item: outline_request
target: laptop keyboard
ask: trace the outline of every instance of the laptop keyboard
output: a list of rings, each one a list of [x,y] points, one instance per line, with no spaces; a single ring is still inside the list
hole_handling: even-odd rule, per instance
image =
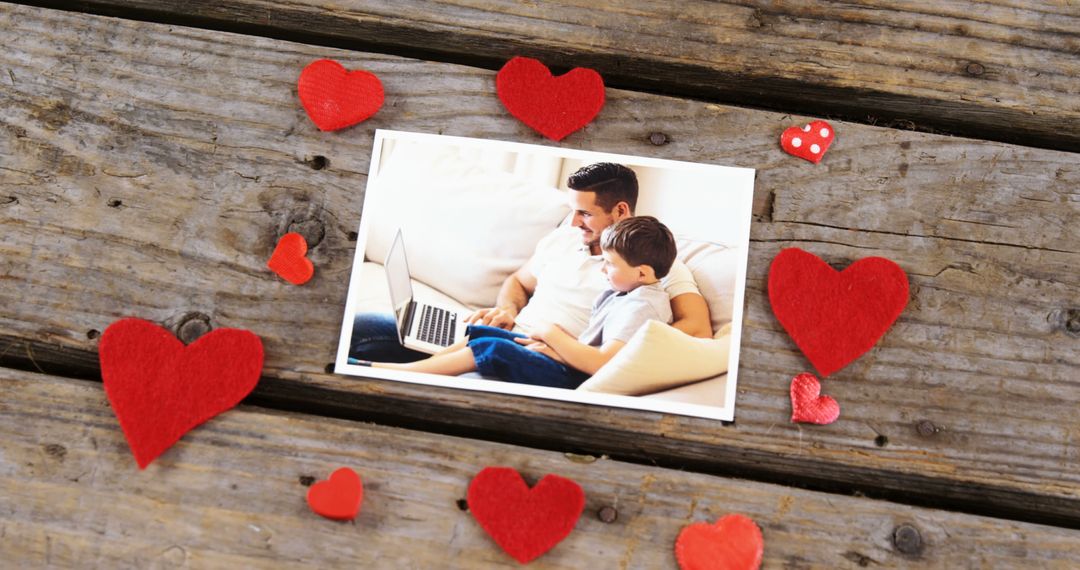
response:
[[[447,310],[425,305],[422,312],[419,326],[416,335],[417,339],[440,346],[449,346],[453,340],[456,329],[457,315]]]

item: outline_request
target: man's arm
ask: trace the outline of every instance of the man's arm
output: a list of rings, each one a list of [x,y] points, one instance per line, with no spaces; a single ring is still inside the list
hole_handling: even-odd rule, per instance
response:
[[[517,315],[526,304],[536,288],[537,279],[532,270],[532,258],[526,264],[508,277],[500,288],[495,307],[476,311],[465,320],[466,324],[481,324],[510,330],[513,326]]]
[[[582,343],[558,326],[552,325],[542,329],[540,333],[533,337],[543,342],[558,354],[566,364],[589,375],[594,374],[616,354],[626,343],[614,340],[606,342],[599,348],[587,345]]]
[[[706,338],[712,338],[713,334],[711,323],[709,308],[703,297],[697,293],[684,293],[671,299],[671,308],[673,315],[673,321],[672,326],[693,337]]]

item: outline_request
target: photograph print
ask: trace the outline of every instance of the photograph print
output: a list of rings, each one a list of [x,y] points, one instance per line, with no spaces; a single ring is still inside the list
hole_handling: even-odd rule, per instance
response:
[[[478,139],[378,130],[375,139],[336,365],[337,372],[365,377],[639,409],[728,420],[733,420],[754,176],[750,169]]]

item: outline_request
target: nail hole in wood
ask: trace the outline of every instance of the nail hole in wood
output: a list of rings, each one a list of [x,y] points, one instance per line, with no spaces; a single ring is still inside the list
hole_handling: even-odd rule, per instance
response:
[[[462,498],[463,499],[458,499],[456,502],[457,507],[462,511],[468,511],[468,504],[466,499]]]
[[[879,435],[874,439],[874,443],[879,447],[885,447],[888,443],[888,438],[884,435]]]
[[[306,487],[310,487],[315,481],[315,477],[308,475],[301,475],[298,479],[300,484]]]
[[[117,199],[111,199],[107,201],[107,206],[113,208],[117,208],[121,206],[123,204],[121,200]]]
[[[90,329],[86,334],[87,338],[92,340],[98,338],[100,335],[100,331],[99,331],[95,329]]]
[[[897,550],[903,554],[910,556],[918,556],[923,552],[924,547],[920,532],[917,528],[909,524],[903,524],[896,527],[893,532],[892,539],[893,543]]]
[[[320,155],[316,155],[304,161],[309,165],[309,167],[315,170],[321,170],[328,167],[330,161],[324,156]]]
[[[358,238],[358,233],[354,231],[350,231],[349,233],[348,231],[348,241],[352,242],[356,242]]]
[[[181,319],[176,330],[178,338],[186,344],[190,344],[211,330],[210,317],[204,314],[196,312],[185,314]]]
[[[1071,334],[1076,335],[1080,335],[1080,309],[1068,309],[1063,312],[1062,320],[1064,329]]]
[[[335,371],[335,367],[334,363],[328,363],[325,367],[324,371],[328,374],[333,374]]]
[[[661,146],[667,144],[669,141],[669,137],[665,133],[659,132],[653,132],[648,135],[649,142],[655,146]]]
[[[597,516],[602,522],[607,523],[612,523],[616,521],[618,516],[618,513],[616,509],[610,506],[605,506],[597,511]]]

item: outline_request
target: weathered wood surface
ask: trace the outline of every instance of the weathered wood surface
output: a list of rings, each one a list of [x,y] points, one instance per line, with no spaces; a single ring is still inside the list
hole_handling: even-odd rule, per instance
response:
[[[622,0],[615,2],[479,0],[346,1],[175,0],[29,0],[39,4],[248,32],[369,51],[384,51],[497,68],[514,55],[529,55],[566,69],[580,65],[601,71],[609,85],[865,121],[942,130],[968,136],[1075,151],[1080,149],[1080,4],[1074,0],[921,2],[862,0],[855,2],[774,2],[767,0],[664,2]]]
[[[541,142],[499,107],[491,72],[256,38],[6,5],[0,7],[0,54],[1,194],[0,289],[3,363],[83,375],[96,373],[96,335],[118,316],[135,315],[189,331],[200,327],[184,317],[202,313],[212,326],[251,328],[265,340],[267,377],[255,395],[260,403],[564,450],[573,450],[831,489],[852,490],[1033,520],[1080,526],[1080,421],[1074,413],[1080,400],[1080,235],[1080,164],[1072,154],[837,122],[838,140],[819,167],[784,155],[776,145],[779,132],[804,118],[612,90],[604,116],[565,144],[601,150],[758,168],[736,424],[725,426],[716,421],[338,376],[324,372],[336,349],[367,168],[375,127]],[[825,384],[844,409],[840,421],[826,428],[789,424],[788,381],[809,366],[770,314],[764,284],[769,262],[782,247],[802,246],[841,266],[861,256],[884,255],[897,261],[911,276],[913,301],[879,346]],[[333,134],[317,132],[296,102],[295,80],[303,64],[323,55],[379,73],[390,96],[380,113],[359,127]],[[277,238],[291,227],[310,233],[317,276],[305,287],[289,287],[263,268]],[[671,141],[662,147],[648,143],[649,132],[665,132]],[[314,156],[327,156],[329,166],[315,171]]]
[[[1080,563],[1080,532],[710,476],[364,424],[249,408],[231,411],[194,430],[141,473],[137,468],[99,384],[0,369],[0,554],[9,567],[277,567],[442,568],[517,567],[458,506],[473,475],[487,465],[511,465],[532,483],[551,472],[576,480],[586,493],[586,509],[572,534],[530,568],[676,568],[672,544],[684,525],[739,511],[757,520],[766,541],[764,567],[813,568],[902,567],[1068,568]],[[345,465],[356,470],[364,481],[365,495],[360,516],[352,524],[322,520],[307,509],[305,485]],[[894,541],[895,529],[913,527],[919,540]],[[615,522],[605,523],[597,515],[606,506],[617,510]]]

